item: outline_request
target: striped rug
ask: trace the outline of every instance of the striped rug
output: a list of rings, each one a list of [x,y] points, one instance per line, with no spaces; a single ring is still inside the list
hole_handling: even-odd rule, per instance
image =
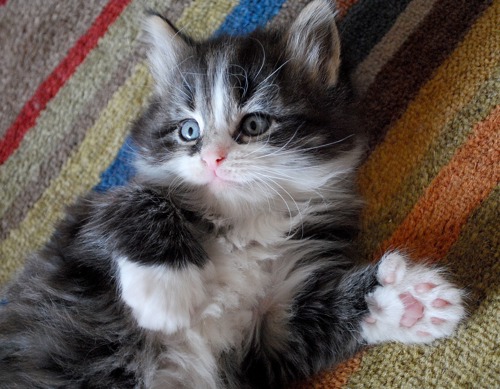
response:
[[[371,154],[361,167],[359,183],[367,202],[359,244],[367,256],[375,259],[387,248],[404,247],[417,257],[447,265],[458,284],[468,289],[469,317],[453,338],[436,342],[430,346],[407,346],[391,344],[369,348],[337,367],[299,385],[303,388],[490,388],[500,387],[500,264],[499,260],[500,174],[500,1],[472,0],[337,0],[339,23],[345,50],[344,59],[354,67],[354,80],[365,109],[366,124],[371,134]],[[64,0],[0,0],[0,283],[4,283],[23,262],[24,258],[47,240],[65,205],[90,189],[103,191],[127,181],[132,174],[129,161],[133,151],[127,139],[128,124],[138,115],[150,93],[151,81],[144,60],[144,48],[138,43],[138,21],[145,7],[161,11],[189,35],[199,38],[221,33],[243,33],[268,24],[288,24],[307,1],[279,0]]]

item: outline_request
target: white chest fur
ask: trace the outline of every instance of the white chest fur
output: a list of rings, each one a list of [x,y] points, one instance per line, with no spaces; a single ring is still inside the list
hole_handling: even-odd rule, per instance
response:
[[[216,238],[204,247],[211,260],[201,268],[191,266],[178,270],[156,265],[150,266],[138,264],[122,256],[117,259],[122,298],[131,309],[140,326],[144,328],[171,334],[188,329],[195,330],[207,340],[213,350],[222,349],[241,341],[244,329],[252,326],[252,319],[260,301],[264,298],[271,283],[271,261],[276,258],[277,249],[273,247],[264,247],[258,244],[250,244],[244,247],[237,247],[226,238]]]

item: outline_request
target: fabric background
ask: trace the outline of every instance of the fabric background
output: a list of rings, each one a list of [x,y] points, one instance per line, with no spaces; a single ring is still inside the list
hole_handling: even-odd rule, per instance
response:
[[[500,101],[500,1],[470,0],[337,0],[338,18],[344,49],[344,59],[354,67],[354,81],[361,96],[367,126],[372,135],[370,155],[360,169],[359,185],[367,203],[359,245],[367,256],[374,259],[386,248],[403,247],[417,259],[445,264],[458,284],[467,289],[469,316],[452,338],[425,346],[390,344],[369,348],[348,361],[299,386],[305,388],[492,388],[500,386],[500,265],[499,261]],[[85,0],[0,0],[0,283],[5,283],[28,255],[46,241],[65,206],[87,190],[105,190],[124,183],[131,176],[130,159],[133,151],[127,139],[128,124],[139,114],[150,92],[151,80],[144,62],[144,50],[137,37],[144,8],[153,8],[164,14],[186,33],[198,39],[220,33],[243,33],[268,24],[288,24],[308,1],[278,0]]]

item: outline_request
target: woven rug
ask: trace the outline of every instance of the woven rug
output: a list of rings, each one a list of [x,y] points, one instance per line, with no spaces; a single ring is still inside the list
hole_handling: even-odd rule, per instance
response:
[[[465,0],[337,0],[339,25],[345,50],[344,57],[354,68],[353,78],[361,98],[371,139],[371,153],[360,169],[359,185],[367,203],[359,245],[367,256],[375,259],[386,248],[403,247],[419,258],[446,264],[457,283],[467,289],[469,316],[452,338],[426,346],[383,345],[367,349],[354,358],[299,386],[303,388],[498,388],[500,384],[500,289],[499,236],[500,204],[500,1]],[[267,24],[288,24],[307,1],[259,0],[85,0],[0,0],[0,283],[4,283],[22,264],[25,257],[47,240],[65,205],[89,190],[104,190],[125,183],[133,173],[130,167],[131,148],[127,138],[128,124],[138,115],[150,93],[151,79],[144,62],[144,49],[138,41],[139,20],[145,8],[156,8],[192,37],[199,38],[221,33],[244,33]]]

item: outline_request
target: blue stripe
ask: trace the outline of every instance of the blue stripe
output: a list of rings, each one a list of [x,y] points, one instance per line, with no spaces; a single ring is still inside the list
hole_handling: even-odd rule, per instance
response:
[[[223,34],[238,35],[248,34],[258,28],[264,27],[273,17],[277,15],[286,0],[241,0],[239,5],[235,7],[215,33],[215,35]]]
[[[94,187],[94,190],[98,192],[104,192],[113,187],[125,185],[135,173],[135,170],[132,165],[132,162],[134,158],[134,146],[130,137],[128,137],[123,144],[114,160],[111,164],[101,175],[99,184]]]
[[[282,6],[285,0],[241,0],[239,4],[234,8],[216,32],[215,35],[222,34],[226,34],[237,35],[249,33],[257,28],[262,27],[278,13]],[[95,191],[104,192],[113,187],[125,185],[135,173],[131,163],[133,159],[133,145],[129,137],[119,151],[115,159],[109,167],[101,174],[101,178],[99,184],[94,187]]]

